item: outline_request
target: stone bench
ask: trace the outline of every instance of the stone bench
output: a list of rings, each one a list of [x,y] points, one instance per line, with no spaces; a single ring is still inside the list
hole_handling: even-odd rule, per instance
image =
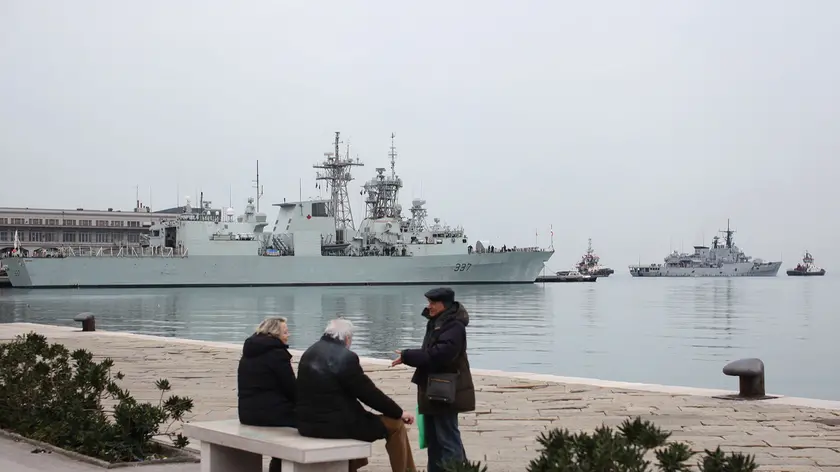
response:
[[[755,358],[748,358],[731,362],[723,368],[723,373],[728,376],[735,376],[739,377],[739,392],[738,396],[743,398],[760,399],[765,397],[765,371],[763,362],[759,359]]]
[[[371,443],[353,440],[319,439],[303,437],[293,428],[245,426],[236,420],[184,423],[183,430],[186,437],[200,441],[201,472],[262,472],[263,455],[282,460],[282,472],[348,472],[350,460],[368,458],[372,455]]]

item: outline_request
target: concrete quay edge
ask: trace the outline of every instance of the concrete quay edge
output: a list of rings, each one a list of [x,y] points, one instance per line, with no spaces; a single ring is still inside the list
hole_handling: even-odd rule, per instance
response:
[[[618,381],[577,377],[572,377],[524,372],[515,372],[487,369],[472,369],[473,375],[478,375],[563,384],[582,385],[597,387],[650,392],[663,394],[708,397],[733,394],[737,391],[727,390]],[[237,350],[241,349],[241,344],[215,341],[209,341],[123,332],[96,330],[97,335],[143,339],[151,341],[199,346],[216,347]],[[768,392],[768,395],[779,397],[760,401],[761,404],[771,404],[813,408],[840,411],[840,401],[817,399],[779,395]],[[43,333],[50,331],[57,332],[81,332],[80,328],[30,323],[9,323],[7,324],[23,327],[31,327],[32,331]],[[363,364],[390,366],[390,360],[359,356]],[[293,349],[289,351],[295,356],[300,356],[304,351]],[[733,377],[733,383],[738,381]]]

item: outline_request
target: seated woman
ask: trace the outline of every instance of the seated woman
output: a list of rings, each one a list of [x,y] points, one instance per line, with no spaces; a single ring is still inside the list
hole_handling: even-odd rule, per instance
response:
[[[257,327],[256,332],[245,341],[238,369],[238,409],[239,419],[242,424],[258,426],[295,427],[296,379],[291,364],[291,355],[288,350],[289,330],[285,318],[281,317],[267,318]],[[280,471],[280,460],[272,459],[270,467],[271,472]]]

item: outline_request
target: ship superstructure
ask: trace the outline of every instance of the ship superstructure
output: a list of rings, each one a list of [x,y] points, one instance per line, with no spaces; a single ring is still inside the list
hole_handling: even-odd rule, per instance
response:
[[[577,263],[576,267],[580,274],[587,275],[591,275],[601,277],[607,277],[615,272],[613,269],[607,267],[603,267],[599,265],[600,260],[599,256],[595,253],[592,247],[592,239],[589,237],[588,244],[586,253],[582,256],[581,260]]]
[[[704,246],[694,246],[694,253],[684,253],[675,251],[664,258],[664,264],[634,265],[628,266],[632,277],[728,277],[751,276],[776,276],[781,266],[781,261],[768,262],[748,256],[739,248],[734,243],[735,230],[731,229],[728,221],[726,230],[719,231],[724,237],[714,236],[712,247]]]
[[[488,241],[476,241],[474,247],[461,227],[451,227],[434,218],[434,224],[427,224],[428,213],[423,200],[413,200],[409,216],[405,216],[398,201],[402,182],[395,170],[396,150],[392,135],[390,173],[383,168],[376,168],[376,176],[362,186],[366,206],[364,219],[355,227],[348,199],[347,183],[352,179],[350,169],[363,163],[338,156],[339,133],[335,133],[335,152],[315,167],[325,171],[317,174],[318,183],[326,182],[330,198],[275,203],[278,213],[271,227],[265,215],[257,210],[261,188],[256,199],[249,198],[243,214],[236,216],[233,209],[214,209],[210,201],[199,201],[200,212],[194,212],[189,200],[176,220],[154,222],[141,246],[87,249],[61,248],[59,258],[7,258],[10,279],[14,287],[136,287],[159,286],[246,286],[502,283],[532,283],[554,251],[533,247],[499,252],[488,250]]]

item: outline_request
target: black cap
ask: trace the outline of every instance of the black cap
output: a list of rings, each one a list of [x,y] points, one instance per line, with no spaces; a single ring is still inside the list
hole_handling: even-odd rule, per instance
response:
[[[453,290],[449,288],[445,287],[440,287],[428,291],[424,294],[427,299],[434,302],[441,302],[445,304],[450,304],[454,302],[455,298],[455,294]]]

